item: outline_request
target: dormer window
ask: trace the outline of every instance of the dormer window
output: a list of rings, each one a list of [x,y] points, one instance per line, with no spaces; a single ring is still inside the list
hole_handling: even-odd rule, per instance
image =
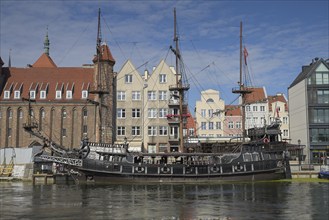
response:
[[[9,99],[10,97],[10,92],[11,91],[7,90],[5,91],[4,92],[4,99]]]
[[[56,99],[61,99],[62,97],[62,91],[60,90],[56,90]]]
[[[87,99],[88,97],[88,90],[82,90],[82,99]]]
[[[66,93],[66,99],[72,99],[72,90],[67,90]]]
[[[46,91],[45,90],[41,90],[40,93],[40,99],[46,99]]]
[[[36,93],[36,91],[34,90],[30,90],[29,95],[30,95],[30,99],[35,99]]]
[[[20,99],[20,91],[18,90],[16,91],[14,91],[14,98],[16,99]]]

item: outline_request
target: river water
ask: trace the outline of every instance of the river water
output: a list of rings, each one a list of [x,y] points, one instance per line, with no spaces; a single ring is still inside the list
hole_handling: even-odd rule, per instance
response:
[[[65,220],[74,219],[168,219],[218,219],[222,220],[231,219],[317,219],[329,220],[329,182],[265,182],[207,185],[179,184],[121,184],[99,185],[34,185],[30,183],[16,182],[0,182],[0,219],[61,219]]]

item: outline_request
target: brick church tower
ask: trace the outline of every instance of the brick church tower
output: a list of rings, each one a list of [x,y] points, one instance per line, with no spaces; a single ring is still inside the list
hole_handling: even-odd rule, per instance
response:
[[[98,121],[96,124],[96,141],[102,143],[114,143],[115,139],[116,117],[115,109],[116,97],[116,82],[115,75],[113,69],[115,62],[113,57],[107,44],[103,43],[101,38],[100,17],[100,11],[99,9],[98,22],[97,44],[96,51],[96,55],[93,60],[94,64],[94,83],[93,88],[94,90],[90,92],[95,94],[95,99],[90,101],[97,106],[98,112],[98,117],[96,117]]]

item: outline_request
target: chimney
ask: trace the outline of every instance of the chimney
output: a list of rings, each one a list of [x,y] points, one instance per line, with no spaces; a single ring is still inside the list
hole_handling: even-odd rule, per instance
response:
[[[1,58],[0,56],[0,77],[2,74],[2,67],[4,63]]]
[[[144,80],[147,80],[149,75],[147,68],[145,71],[144,69]]]

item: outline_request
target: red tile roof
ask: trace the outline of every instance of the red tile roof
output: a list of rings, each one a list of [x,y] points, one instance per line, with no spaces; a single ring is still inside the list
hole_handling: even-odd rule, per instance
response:
[[[93,84],[94,68],[70,67],[63,67],[59,68],[49,67],[48,68],[44,67],[35,68],[31,68],[8,68],[4,69],[8,77],[4,90],[11,90],[10,99],[4,99],[4,93],[0,97],[1,101],[21,101],[21,99],[14,99],[14,90],[20,90],[21,94],[21,98],[28,98],[30,90],[36,90],[36,101],[44,101],[69,102],[82,101],[82,90],[87,89]],[[56,89],[60,88],[62,92],[62,99],[56,99]],[[40,90],[46,90],[46,99],[40,99]],[[71,90],[72,88],[72,99],[66,99],[66,91]],[[93,99],[93,95],[89,93],[88,98]]]
[[[109,45],[104,44],[102,45],[101,46],[100,57],[100,61],[110,61],[114,63],[115,63],[115,60],[112,55],[108,46]],[[97,62],[97,56],[95,56],[93,60],[94,63]]]
[[[53,60],[52,61],[51,57],[44,53],[38,58],[38,60],[31,66],[39,68],[40,67],[44,67],[55,68],[57,67]]]
[[[267,96],[264,88],[249,88],[247,89],[252,91],[252,92],[248,94],[246,94],[246,103],[252,104],[253,103],[262,102],[266,102],[266,100]]]
[[[240,106],[236,105],[226,105],[225,108],[225,113],[226,111],[225,115],[228,116],[241,116],[241,111]]]

